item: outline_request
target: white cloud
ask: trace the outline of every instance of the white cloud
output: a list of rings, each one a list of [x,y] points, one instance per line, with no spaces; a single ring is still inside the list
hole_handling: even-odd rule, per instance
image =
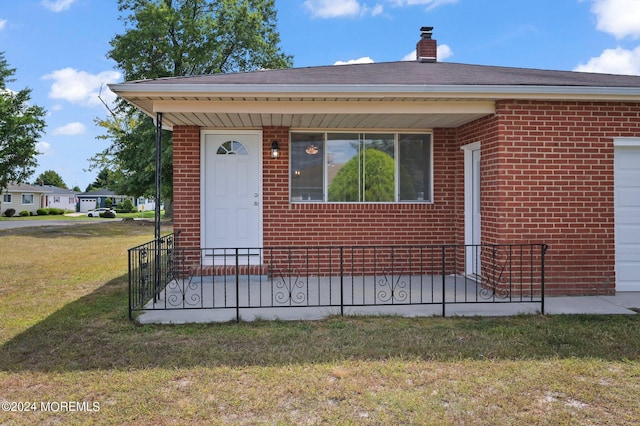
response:
[[[378,4],[371,9],[371,15],[373,16],[377,16],[382,14],[384,10],[384,9],[383,5]]]
[[[39,153],[39,154],[44,156],[48,156],[52,154],[51,147],[51,145],[47,142],[42,141],[37,143],[36,144],[36,149]]]
[[[65,100],[71,103],[86,106],[95,106],[101,104],[99,97],[101,88],[102,90],[101,97],[109,104],[114,98],[114,94],[107,89],[106,84],[117,82],[121,76],[120,72],[112,71],[105,71],[98,74],[91,74],[84,71],[79,71],[72,68],[64,68],[53,72],[42,77],[45,80],[53,80],[50,92],[49,97],[53,99],[60,99]]]
[[[5,28],[8,21],[5,19],[0,19],[0,30],[3,30]]]
[[[85,133],[86,128],[85,125],[79,122],[73,122],[65,125],[56,129],[51,133],[54,135],[77,135]]]
[[[437,45],[437,61],[441,61],[453,56],[453,52],[451,48],[445,44]],[[401,60],[404,61],[412,61],[416,60],[417,53],[415,49],[413,51],[404,56]]]
[[[633,75],[640,75],[640,46],[633,50],[629,50],[618,47],[614,49],[606,49],[600,56],[592,58],[585,64],[579,64],[573,71]]]
[[[360,4],[357,0],[306,0],[304,3],[305,7],[311,12],[314,17],[325,18],[350,17],[359,16],[363,11],[364,6]]]
[[[60,12],[66,10],[68,10],[71,6],[76,0],[43,0],[42,3],[44,7],[54,12]]]
[[[362,58],[347,60],[349,61],[337,61],[333,64],[336,65],[342,65],[357,64],[361,64],[374,63],[375,62],[372,58],[368,57],[360,57]]]
[[[314,18],[350,18],[368,15],[375,16],[383,15],[385,4],[395,7],[425,6],[427,10],[431,10],[443,5],[456,3],[460,0],[368,0],[305,0],[303,4],[311,13]]]
[[[636,0],[593,0],[591,11],[596,15],[597,21],[597,29],[614,35],[618,40],[627,37],[634,39],[640,38],[640,1]]]
[[[427,10],[433,9],[443,5],[457,3],[458,0],[389,0],[393,5],[401,7],[408,6],[427,6]]]

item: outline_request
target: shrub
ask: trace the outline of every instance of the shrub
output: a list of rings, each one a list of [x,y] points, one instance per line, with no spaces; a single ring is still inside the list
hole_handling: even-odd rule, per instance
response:
[[[16,212],[15,209],[11,208],[9,208],[5,210],[4,214],[6,217],[10,217],[14,216],[15,212]]]
[[[132,212],[134,209],[133,202],[129,199],[125,199],[122,204],[121,206],[121,210],[126,213]]]
[[[105,207],[110,208],[112,208],[113,204],[113,202],[111,198],[106,198],[104,202]]]
[[[111,211],[100,212],[100,217],[105,218],[115,218],[116,216],[115,212]]]
[[[24,210],[19,212],[19,216],[23,217],[30,216],[30,212],[26,210]]]
[[[64,214],[64,210],[63,209],[55,208],[49,208],[49,215],[60,215]]]
[[[37,215],[40,216],[48,215],[50,214],[50,210],[46,208],[38,208],[37,211]]]

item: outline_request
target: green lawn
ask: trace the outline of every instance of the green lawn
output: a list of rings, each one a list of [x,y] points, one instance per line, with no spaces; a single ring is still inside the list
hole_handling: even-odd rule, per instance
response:
[[[36,412],[0,412],[0,424],[437,424],[505,425],[526,424],[600,424],[633,425],[640,416],[640,319],[636,316],[519,316],[511,318],[459,318],[335,317],[313,322],[270,322],[167,326],[140,326],[127,321],[127,249],[153,238],[153,225],[136,222],[112,222],[100,226],[82,225],[0,231],[0,401],[35,402]],[[71,401],[98,405],[100,411],[51,410]]]
[[[35,221],[44,220],[67,220],[71,221],[76,220],[84,220],[88,219],[86,213],[82,213],[84,214],[71,216],[67,214],[63,215],[46,215],[24,216],[26,217],[16,216],[12,217],[0,216],[0,221],[24,221],[37,220]],[[146,212],[124,213],[117,213],[117,218],[143,218],[152,219],[156,216],[154,211],[144,211]],[[161,217],[164,218],[164,211],[161,212]]]

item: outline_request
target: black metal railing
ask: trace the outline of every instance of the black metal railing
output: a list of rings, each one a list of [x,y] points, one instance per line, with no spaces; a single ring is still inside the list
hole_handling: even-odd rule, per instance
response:
[[[149,302],[157,303],[162,292],[168,283],[174,280],[175,240],[174,234],[168,234],[156,240],[129,249],[128,263],[129,289],[129,318],[132,319],[132,312],[143,307]]]
[[[346,315],[345,308],[415,305],[436,305],[441,315],[446,316],[446,305],[478,303],[539,303],[539,311],[544,313],[544,260],[547,246],[543,244],[388,246],[288,247],[209,249],[180,248],[172,234],[160,239],[129,250],[129,307],[130,319],[135,311],[194,309],[220,309],[233,310],[236,321],[241,318],[241,311],[248,309],[275,308],[332,308],[327,312]]]

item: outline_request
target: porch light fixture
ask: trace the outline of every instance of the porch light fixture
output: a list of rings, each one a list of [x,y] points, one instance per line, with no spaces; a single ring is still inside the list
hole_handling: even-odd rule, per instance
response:
[[[279,157],[279,150],[280,150],[278,141],[273,141],[271,145],[271,158],[273,158],[275,159]]]
[[[310,144],[305,150],[306,153],[310,155],[314,155],[318,153],[319,151],[318,147],[314,144]]]

